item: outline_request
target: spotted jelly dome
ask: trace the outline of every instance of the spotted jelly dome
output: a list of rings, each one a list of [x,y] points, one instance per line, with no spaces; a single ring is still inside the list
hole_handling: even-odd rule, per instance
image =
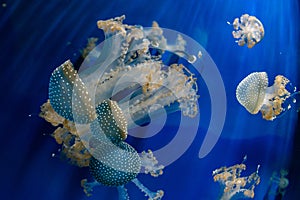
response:
[[[266,91],[266,89],[268,86],[268,77],[266,72],[254,72],[249,75],[241,81],[237,87],[236,92],[236,97],[240,104],[244,106],[251,114],[255,114],[258,113],[263,103]]]

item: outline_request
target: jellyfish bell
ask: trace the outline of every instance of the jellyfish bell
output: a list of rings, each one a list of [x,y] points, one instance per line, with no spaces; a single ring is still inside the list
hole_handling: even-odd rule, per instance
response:
[[[291,81],[282,75],[276,75],[273,85],[268,87],[269,82],[268,80],[268,76],[266,72],[255,72],[250,74],[241,81],[237,87],[236,92],[236,97],[239,103],[246,108],[246,110],[252,114],[256,114],[260,111],[262,113],[262,117],[267,120],[273,120],[282,114],[286,110],[284,102],[291,97],[300,92],[296,92],[292,94],[286,89],[287,84]]]
[[[266,90],[268,85],[268,78],[266,73],[264,72],[256,72],[249,75],[240,82],[237,88],[236,93],[236,97],[240,104],[244,106],[249,113],[253,114],[257,114],[262,106],[264,101],[265,93]]]
[[[232,24],[234,29],[234,31],[232,31],[232,34],[239,46],[244,46],[246,43],[248,48],[251,48],[262,40],[264,36],[264,29],[263,25],[260,20],[258,20],[255,16],[251,16],[248,14],[244,14],[239,18],[235,18]],[[228,21],[227,23],[231,25]]]

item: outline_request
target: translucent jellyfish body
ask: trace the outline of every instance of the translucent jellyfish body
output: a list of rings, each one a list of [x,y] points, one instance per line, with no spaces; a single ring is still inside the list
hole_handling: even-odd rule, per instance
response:
[[[284,196],[286,192],[286,190],[289,184],[289,181],[287,177],[288,173],[287,171],[282,169],[279,174],[277,172],[273,172],[272,176],[270,179],[268,188],[264,198],[267,199],[282,199]]]
[[[295,94],[299,94],[297,92],[291,95],[291,93],[285,88],[289,82],[287,78],[281,75],[276,75],[273,85],[268,87],[269,82],[268,77],[266,72],[255,72],[250,74],[239,83],[236,90],[236,97],[239,103],[246,108],[246,110],[252,114],[257,114],[260,110],[263,118],[267,120],[273,120],[284,111],[290,108],[290,105],[284,108],[284,102],[289,98]]]
[[[241,176],[241,172],[245,170],[246,170],[246,166],[244,163],[247,157],[245,156],[243,161],[241,164],[237,164],[229,167],[224,166],[213,171],[213,178],[215,182],[219,182],[222,184],[223,188],[223,193],[220,199],[223,200],[228,200],[233,199],[238,196],[238,199],[253,198],[254,198],[255,194],[254,192],[255,186],[259,184],[260,182],[260,178],[258,174],[258,170],[260,166],[258,165],[257,169],[255,172],[248,176]]]
[[[248,48],[251,48],[263,39],[264,35],[264,28],[261,22],[254,16],[249,16],[248,14],[244,14],[239,18],[235,18],[233,23],[232,23],[234,30],[232,34],[239,46],[244,46],[246,43]]]
[[[62,145],[64,155],[74,164],[83,167],[88,167],[95,181],[89,182],[85,179],[80,183],[87,195],[91,194],[94,186],[101,185],[117,187],[120,199],[129,199],[125,186],[130,181],[137,185],[140,189],[150,199],[161,199],[164,193],[160,190],[153,192],[146,188],[137,178],[138,174],[142,172],[156,177],[162,174],[164,166],[160,165],[151,150],[138,153],[135,148],[126,142],[128,129],[134,127],[138,121],[142,121],[148,117],[149,110],[154,112],[168,106],[172,107],[169,112],[181,111],[184,116],[193,117],[198,114],[198,90],[196,80],[191,72],[183,64],[173,63],[169,65],[163,64],[162,58],[165,51],[171,51],[178,56],[186,58],[191,64],[197,58],[186,53],[185,48],[186,43],[179,35],[175,44],[169,45],[163,35],[157,23],[153,23],[152,29],[144,29],[140,26],[134,26],[123,24],[124,16],[112,19],[97,22],[98,27],[104,31],[106,40],[92,50],[88,49],[83,55],[87,55],[79,70],[75,71],[71,61],[67,61],[52,72],[49,85],[49,101],[42,106],[41,116],[55,126],[59,126],[53,135],[57,142]]]

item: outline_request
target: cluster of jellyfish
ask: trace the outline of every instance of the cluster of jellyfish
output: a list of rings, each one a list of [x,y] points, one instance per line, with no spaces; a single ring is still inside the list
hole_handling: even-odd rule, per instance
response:
[[[288,78],[282,75],[276,75],[273,85],[269,85],[269,80],[266,72],[253,72],[244,78],[238,85],[236,89],[236,97],[239,103],[251,114],[256,114],[260,111],[263,119],[272,121],[283,116],[296,102],[296,96],[300,94],[296,87],[293,87]],[[242,180],[239,180],[241,170],[245,170],[245,165],[243,164],[228,167],[221,167],[213,172],[214,180],[222,183],[224,189],[222,199],[230,199],[240,193],[243,198],[254,198],[254,188],[259,182],[258,170],[254,173],[247,177],[242,177]],[[248,48],[251,48],[262,40],[264,36],[264,29],[262,23],[254,16],[250,16],[247,14],[243,14],[240,18],[236,18],[232,24],[234,28],[232,34],[239,46],[244,46],[246,43]],[[286,170],[281,170],[279,176],[275,171],[270,179],[269,185],[266,193],[263,199],[281,199],[285,194],[289,181],[286,177],[288,173]],[[251,190],[244,188],[249,182],[250,179],[252,181]]]
[[[273,120],[280,116],[292,107],[290,103],[284,108],[286,99],[292,99],[292,103],[296,103],[296,98],[294,98],[299,92],[296,87],[292,88],[288,91],[287,87],[290,83],[289,79],[281,75],[276,75],[273,86],[269,86],[268,76],[266,72],[253,72],[243,79],[238,85],[236,91],[236,97],[239,103],[246,108],[246,110],[252,114],[257,114],[260,110],[263,118],[267,120]],[[263,25],[260,20],[255,17],[248,14],[244,14],[239,18],[235,18],[232,24],[228,22],[228,24],[233,25],[234,31],[232,31],[232,34],[239,46],[243,46],[246,44],[248,48],[251,48],[261,41],[265,35],[265,31]]]
[[[170,112],[181,110],[184,116],[193,117],[198,113],[197,103],[198,99],[197,86],[194,76],[183,64],[173,64],[166,66],[162,63],[163,49],[171,50],[181,56],[187,56],[188,61],[193,62],[196,58],[185,53],[185,42],[179,35],[176,44],[168,45],[161,29],[155,21],[150,30],[146,30],[139,26],[133,26],[122,23],[126,16],[122,16],[107,20],[101,20],[97,22],[98,28],[103,30],[105,35],[105,41],[96,47],[95,43],[97,39],[93,38],[88,41],[88,45],[82,52],[85,59],[79,71],[75,70],[72,62],[68,60],[54,70],[50,78],[49,87],[49,100],[41,106],[40,116],[57,128],[52,135],[58,144],[62,145],[61,154],[73,164],[82,167],[89,167],[93,180],[82,179],[81,185],[88,196],[92,194],[93,187],[100,185],[116,187],[118,191],[120,200],[130,199],[125,186],[128,182],[133,182],[151,200],[157,200],[162,198],[164,194],[163,190],[151,191],[139,181],[137,177],[140,172],[156,177],[163,173],[164,166],[160,164],[151,150],[138,153],[135,148],[126,142],[129,129],[135,126],[135,122],[146,118],[149,110],[154,111],[176,104]],[[150,52],[154,47],[160,47],[155,53]]]
[[[181,111],[184,116],[195,117],[198,112],[198,89],[195,77],[183,64],[163,65],[162,58],[166,49],[180,56],[184,57],[191,63],[195,62],[196,57],[185,52],[186,41],[179,35],[175,44],[168,44],[162,30],[155,21],[149,31],[140,26],[127,25],[123,23],[125,15],[111,19],[97,21],[98,28],[103,30],[105,35],[105,41],[96,47],[97,38],[89,38],[87,47],[81,52],[84,60],[79,71],[75,70],[72,62],[68,60],[54,70],[50,78],[49,89],[49,100],[41,106],[40,116],[57,128],[52,135],[57,143],[61,145],[61,154],[72,164],[82,167],[89,167],[93,180],[82,179],[81,184],[86,195],[92,195],[93,188],[98,185],[117,187],[120,200],[128,200],[129,196],[125,187],[128,182],[132,182],[151,200],[162,199],[164,194],[163,190],[151,191],[138,180],[137,175],[142,172],[157,177],[163,174],[164,166],[160,164],[151,150],[138,153],[135,148],[126,142],[128,130],[136,126],[136,122],[147,118],[149,110],[156,111],[177,103],[169,112]],[[236,90],[236,98],[252,115],[261,111],[263,118],[267,120],[273,120],[286,110],[283,105],[285,101],[299,93],[294,89],[293,93],[285,88],[289,83],[288,79],[281,75],[276,76],[274,84],[269,86],[267,72],[253,72],[240,82]],[[222,200],[228,200],[238,196],[244,198],[254,198],[254,190],[261,180],[258,174],[259,164],[256,171],[248,176],[242,176],[241,172],[246,169],[246,155],[243,162],[229,167],[224,166],[213,171],[213,178],[215,182],[220,182],[223,188]],[[262,40],[264,36],[264,29],[262,24],[256,17],[244,14],[240,18],[236,18],[232,24],[234,29],[232,33],[238,45],[251,48]],[[275,183],[281,194],[288,185],[288,181],[283,171],[280,177],[274,175],[271,179],[271,185]],[[199,51],[198,59],[202,57]]]

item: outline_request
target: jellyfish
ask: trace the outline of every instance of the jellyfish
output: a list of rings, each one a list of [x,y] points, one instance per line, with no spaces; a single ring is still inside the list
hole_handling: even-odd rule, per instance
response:
[[[285,77],[281,75],[276,75],[273,85],[268,87],[268,77],[266,72],[255,72],[250,74],[239,83],[236,90],[236,97],[238,101],[242,106],[246,108],[246,110],[252,114],[256,114],[260,111],[262,113],[262,117],[266,120],[273,120],[277,117],[281,116],[282,112],[287,110],[292,106],[288,105],[286,109],[284,106],[284,102],[288,99],[294,96],[300,92],[295,92],[291,94],[286,88],[287,84],[291,81]]]
[[[258,174],[258,172],[260,165],[257,166],[257,170],[248,176],[241,176],[241,172],[246,169],[246,165],[244,164],[245,160],[246,162],[247,156],[245,156],[241,164],[237,164],[229,167],[224,166],[213,171],[213,178],[215,182],[219,182],[222,184],[223,188],[223,193],[221,198],[219,199],[224,200],[229,200],[236,197],[239,197],[239,199],[252,198],[254,198],[255,193],[254,192],[255,186],[259,184],[260,182],[260,178]]]
[[[240,18],[235,18],[233,23],[232,23],[234,30],[233,32],[232,30],[232,34],[239,46],[244,46],[246,43],[248,48],[251,48],[263,39],[264,35],[264,28],[262,23],[255,16],[251,16],[247,14],[243,14]]]
[[[65,104],[56,103],[61,101],[68,102],[65,98],[56,101],[53,108],[51,102],[52,98],[62,98],[58,95],[53,95],[53,88],[59,90],[50,83],[49,86],[49,91],[53,96],[41,108],[40,116],[49,121],[52,125],[57,126],[61,125],[64,127],[59,127],[54,131],[53,136],[58,144],[62,144],[62,152],[64,156],[68,158],[71,163],[81,167],[89,167],[91,174],[96,181],[88,182],[86,178],[81,181],[81,185],[87,196],[90,196],[94,187],[100,185],[117,187],[120,200],[129,199],[125,185],[131,181],[139,187],[142,192],[150,199],[157,200],[162,198],[165,193],[161,190],[154,192],[145,187],[137,178],[142,168],[145,168],[145,173],[155,177],[162,175],[164,166],[159,165],[151,150],[141,152],[140,154],[129,144],[125,140],[127,137],[127,122],[123,113],[116,101],[107,99],[100,103],[95,109],[94,113],[96,118],[90,122],[86,119],[93,119],[91,114],[84,111],[93,107],[89,106],[79,108],[80,114],[83,110],[86,116],[79,120],[80,124],[84,122],[88,124],[88,130],[83,131],[75,127],[74,116],[70,110],[72,106],[66,107]],[[67,83],[67,79],[71,77],[75,77],[75,72],[70,76],[63,77],[64,69],[59,70],[57,68],[51,76],[60,77],[63,81],[56,80],[56,83]],[[70,90],[66,89],[64,93],[68,97],[72,95],[67,93],[79,91],[80,90]],[[89,148],[84,144],[84,140],[88,141]],[[61,76],[57,76],[57,72],[61,72]],[[77,86],[83,90],[82,84]],[[66,85],[60,84],[58,87],[63,87]],[[86,135],[90,131],[93,135]],[[66,63],[59,67],[64,68]]]
[[[287,170],[281,169],[279,174],[279,176],[277,172],[273,172],[273,173],[270,179],[269,184],[267,191],[267,192],[264,197],[264,200],[275,199],[282,199],[284,196],[287,188],[289,184],[289,180],[286,177],[288,174]]]
[[[111,19],[97,21],[98,27],[104,31],[106,40],[92,50],[88,48],[85,54],[86,58],[78,71],[74,69],[73,64],[69,59],[56,68],[51,75],[49,85],[49,100],[41,108],[40,116],[57,128],[52,135],[58,143],[62,145],[62,153],[71,163],[80,167],[88,167],[94,180],[90,181],[83,179],[81,185],[88,196],[92,193],[94,187],[100,185],[113,187],[117,188],[120,200],[128,200],[129,196],[125,187],[127,183],[132,182],[151,200],[157,200],[162,198],[164,194],[163,190],[152,191],[142,184],[138,177],[141,172],[156,177],[163,174],[164,166],[160,164],[151,150],[139,152],[126,141],[129,129],[137,126],[137,122],[145,122],[150,111],[154,112],[169,107],[168,112],[181,111],[186,117],[195,117],[198,112],[198,89],[195,77],[184,64],[176,63],[164,64],[162,57],[166,51],[171,51],[178,56],[186,58],[188,62],[195,62],[196,57],[185,52],[186,43],[180,35],[174,44],[168,44],[162,30],[156,22],[151,29],[144,29],[140,26],[133,26],[122,23],[126,16],[122,16]]]

